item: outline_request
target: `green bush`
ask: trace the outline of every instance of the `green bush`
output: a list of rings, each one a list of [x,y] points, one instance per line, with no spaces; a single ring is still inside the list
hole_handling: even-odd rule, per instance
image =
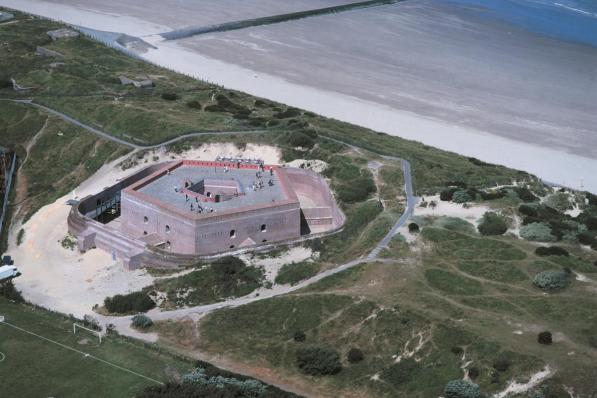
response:
[[[570,197],[568,193],[562,192],[557,192],[546,197],[544,203],[545,205],[558,211],[563,212],[567,210],[571,207]]]
[[[453,199],[453,197],[454,193],[458,190],[455,188],[449,188],[442,191],[441,190],[440,196],[440,200],[443,201],[452,201]]]
[[[162,93],[161,96],[162,99],[170,101],[174,101],[180,98],[179,97],[177,94],[173,93]]]
[[[20,303],[25,302],[20,292],[16,288],[11,280],[0,283],[0,296],[4,297],[10,300]]]
[[[444,398],[481,398],[481,393],[480,389],[478,385],[468,381],[464,380],[451,380],[446,386],[444,390]]]
[[[577,235],[577,237],[579,242],[584,245],[592,245],[595,241],[595,237],[592,233],[588,232],[582,232]]]
[[[299,263],[293,263],[282,266],[278,274],[275,279],[275,284],[286,284],[290,283],[292,285],[299,283],[299,282],[317,274],[319,268],[316,263],[312,262],[301,262]]]
[[[520,230],[520,236],[524,239],[531,241],[544,242],[552,242],[556,240],[555,236],[551,235],[551,229],[549,225],[545,223],[541,222],[534,222],[529,224],[522,226]]]
[[[493,366],[494,369],[500,372],[504,372],[508,370],[510,366],[510,362],[507,358],[501,357],[494,361]]]
[[[110,313],[124,314],[145,312],[155,307],[156,303],[144,292],[136,292],[125,295],[116,295],[112,297],[109,297],[104,300],[104,305]]]
[[[526,216],[537,217],[538,213],[536,207],[531,205],[525,204],[521,204],[518,209],[521,214]]]
[[[553,343],[552,333],[548,331],[543,331],[538,334],[538,339],[537,337],[538,343],[545,345],[549,345]]]
[[[513,189],[515,190],[514,191],[521,200],[525,202],[532,202],[538,199],[537,198],[528,188],[521,187],[517,187]]]
[[[186,105],[190,108],[201,110],[202,108],[202,106],[200,102],[196,100],[192,100],[194,101],[188,101]]]
[[[319,345],[309,345],[307,346],[298,348],[296,352],[296,358],[299,369],[305,374],[318,376],[325,375],[331,375],[339,373],[342,368],[339,355],[337,351],[327,346]]]
[[[138,315],[133,316],[132,321],[131,323],[133,327],[140,329],[146,329],[152,326],[153,325],[153,321],[147,316],[142,314],[138,314]]]
[[[304,342],[306,339],[306,335],[303,331],[299,330],[295,332],[293,336],[294,341],[299,342]]]
[[[372,178],[365,176],[361,176],[349,183],[345,183],[339,186],[336,190],[339,200],[345,203],[354,203],[362,201],[368,198],[370,194],[376,192],[376,187]]]
[[[409,232],[412,233],[418,233],[420,230],[419,225],[415,223],[409,223],[408,228]]]
[[[541,256],[569,256],[569,252],[565,249],[557,246],[552,246],[548,247],[540,247],[536,248],[535,253],[536,255]]]
[[[457,190],[459,191],[454,192],[452,196],[452,201],[455,203],[464,203],[469,202],[474,199],[469,194],[467,191],[461,190]]]
[[[287,144],[293,147],[311,148],[316,144],[313,138],[301,131],[293,131],[287,136],[286,140]]]
[[[364,355],[362,351],[360,349],[356,348],[351,348],[348,352],[347,356],[347,360],[351,363],[356,363],[361,361],[364,359]]]
[[[534,285],[543,290],[548,292],[552,292],[563,289],[568,285],[568,274],[564,271],[543,271],[536,275],[533,281]]]
[[[486,212],[483,217],[481,222],[478,227],[479,232],[483,235],[489,236],[490,235],[503,235],[507,230],[508,228],[505,217],[493,212]]]

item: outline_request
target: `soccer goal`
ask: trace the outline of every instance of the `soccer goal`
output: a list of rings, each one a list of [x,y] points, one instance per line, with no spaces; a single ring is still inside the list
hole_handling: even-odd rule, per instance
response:
[[[82,329],[87,332],[88,332],[97,336],[99,340],[99,344],[103,343],[102,342],[102,335],[101,331],[97,331],[86,327],[75,322],[74,324],[73,322],[73,334],[77,335],[76,334],[78,329]]]

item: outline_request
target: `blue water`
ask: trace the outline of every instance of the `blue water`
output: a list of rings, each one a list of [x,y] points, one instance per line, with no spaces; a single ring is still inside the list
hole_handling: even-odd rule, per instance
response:
[[[476,6],[482,8],[485,15],[510,23],[528,30],[548,36],[564,40],[586,44],[597,47],[597,0],[444,0],[444,1],[461,5]]]

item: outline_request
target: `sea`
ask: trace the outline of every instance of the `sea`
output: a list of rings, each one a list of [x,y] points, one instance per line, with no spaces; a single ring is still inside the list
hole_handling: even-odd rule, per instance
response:
[[[488,18],[494,18],[543,35],[562,40],[586,44],[597,48],[597,0],[560,0],[556,1],[548,0],[445,0],[445,2],[467,7],[477,8],[481,14]]]

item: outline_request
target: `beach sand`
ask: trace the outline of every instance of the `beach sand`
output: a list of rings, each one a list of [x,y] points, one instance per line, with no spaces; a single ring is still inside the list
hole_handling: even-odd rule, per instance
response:
[[[479,17],[477,10],[453,7],[431,0],[424,0],[299,20],[287,23],[194,37],[165,43],[157,33],[192,25],[202,25],[206,17],[212,18],[212,23],[262,15],[272,5],[270,0],[252,0],[249,5],[262,4],[249,14],[243,7],[229,7],[236,0],[227,0],[223,3],[211,0],[195,3],[176,1],[165,2],[166,6],[183,4],[163,17],[154,11],[164,2],[150,1],[134,8],[132,0],[104,2],[101,6],[90,0],[60,0],[50,3],[39,0],[0,0],[0,4],[99,30],[118,31],[139,36],[159,47],[142,55],[146,59],[174,70],[229,87],[319,113],[323,115],[481,159],[530,172],[554,183],[581,188],[597,192],[597,179],[592,171],[597,169],[597,111],[597,49],[544,37],[503,23]],[[308,4],[325,7],[334,1],[296,2],[297,9]],[[272,11],[292,11],[279,6]]]

